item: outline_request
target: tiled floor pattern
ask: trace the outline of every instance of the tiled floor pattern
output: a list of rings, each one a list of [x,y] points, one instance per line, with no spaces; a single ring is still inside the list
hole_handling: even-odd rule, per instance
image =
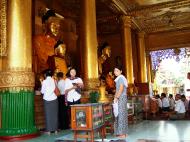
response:
[[[107,135],[106,140],[105,138],[104,142],[190,142],[190,121],[150,121],[146,120],[129,126],[129,135],[127,139],[125,140],[119,140],[113,136],[109,135]],[[40,136],[40,137],[29,140],[23,141],[24,142],[71,142],[73,141],[73,135],[72,131],[68,130],[60,132],[59,131],[58,135],[53,134],[49,136],[50,135],[44,134]],[[96,141],[101,141],[101,139],[97,137]],[[79,139],[80,142],[85,141]]]

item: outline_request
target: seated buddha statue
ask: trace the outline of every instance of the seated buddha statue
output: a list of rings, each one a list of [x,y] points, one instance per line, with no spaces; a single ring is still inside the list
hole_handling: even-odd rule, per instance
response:
[[[53,70],[55,70],[55,75],[58,72],[62,72],[64,73],[64,77],[67,77],[65,76],[68,70],[67,69],[67,64],[65,59],[66,49],[66,45],[62,42],[64,41],[58,40],[56,44],[54,46],[55,55],[49,56],[48,59],[49,68]]]
[[[57,17],[56,16],[54,11],[52,10],[48,10],[44,16],[42,18],[42,24],[44,24],[45,28],[45,33],[38,35],[36,35],[33,39],[33,48],[36,59],[35,60],[36,63],[34,64],[37,64],[37,69],[34,70],[37,71],[39,73],[43,71],[48,68],[49,68],[49,66],[47,62],[48,58],[48,56],[52,56],[55,54],[54,49],[54,45],[55,45],[58,38],[58,37],[60,26],[61,19]]]
[[[104,76],[105,77],[108,72],[109,74],[109,71],[104,74],[103,64],[104,64],[107,59],[111,56],[111,48],[107,42],[103,43],[104,44],[100,47],[101,49],[101,55],[98,59],[98,67],[99,77]]]
[[[111,69],[110,68],[109,62],[107,62],[107,60],[111,55],[111,48],[107,42],[106,42],[100,47],[101,49],[101,55],[98,59],[98,68],[100,81],[104,80],[105,81],[106,89],[109,92],[107,93],[112,93],[115,88],[115,83],[112,76],[110,72]]]

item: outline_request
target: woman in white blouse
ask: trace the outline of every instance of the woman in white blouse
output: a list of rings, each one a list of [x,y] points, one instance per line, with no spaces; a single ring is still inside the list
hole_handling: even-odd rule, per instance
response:
[[[51,70],[47,70],[45,74],[45,78],[46,78],[42,83],[41,93],[43,94],[44,106],[45,114],[46,126],[46,130],[48,133],[49,135],[52,131],[53,132],[57,133],[58,125],[58,102],[56,94],[54,93],[55,89],[55,84],[56,86],[54,79],[52,78],[53,72]]]
[[[65,81],[65,93],[67,96],[67,101],[69,106],[72,105],[76,104],[80,104],[81,92],[82,87],[83,89],[83,85],[84,87],[82,79],[78,77],[76,77],[76,69],[72,68],[69,71],[68,77]]]

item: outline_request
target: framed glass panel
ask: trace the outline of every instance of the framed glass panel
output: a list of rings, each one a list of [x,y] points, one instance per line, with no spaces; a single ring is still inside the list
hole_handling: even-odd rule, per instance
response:
[[[86,111],[85,110],[77,109],[76,110],[76,123],[77,127],[87,127],[86,115]]]

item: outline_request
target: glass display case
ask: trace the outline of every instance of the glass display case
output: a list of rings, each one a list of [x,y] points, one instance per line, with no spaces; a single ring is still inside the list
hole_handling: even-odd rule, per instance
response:
[[[71,126],[73,130],[89,130],[98,128],[104,125],[104,118],[103,105],[100,103],[95,103],[91,104],[84,104],[72,105],[71,108]]]
[[[104,114],[104,118],[105,122],[107,122],[110,121],[108,122],[113,121],[113,111],[112,104],[108,103],[104,103],[103,106]]]
[[[90,138],[92,142],[93,140],[94,142],[94,132],[97,131],[101,134],[102,138],[102,141],[105,136],[104,119],[104,115],[103,104],[101,103],[94,103],[90,104],[82,104],[72,105],[71,108],[71,127],[74,132],[74,141],[77,141],[77,138],[86,138],[88,142],[88,138]],[[81,134],[78,132],[82,131],[87,132]]]
[[[133,115],[134,115],[134,105],[132,100],[128,100],[127,105],[128,112],[128,116]]]
[[[105,127],[106,133],[110,133],[113,134],[114,130],[114,128],[113,123],[114,125],[113,111],[112,103],[104,103],[103,105],[104,115]]]

